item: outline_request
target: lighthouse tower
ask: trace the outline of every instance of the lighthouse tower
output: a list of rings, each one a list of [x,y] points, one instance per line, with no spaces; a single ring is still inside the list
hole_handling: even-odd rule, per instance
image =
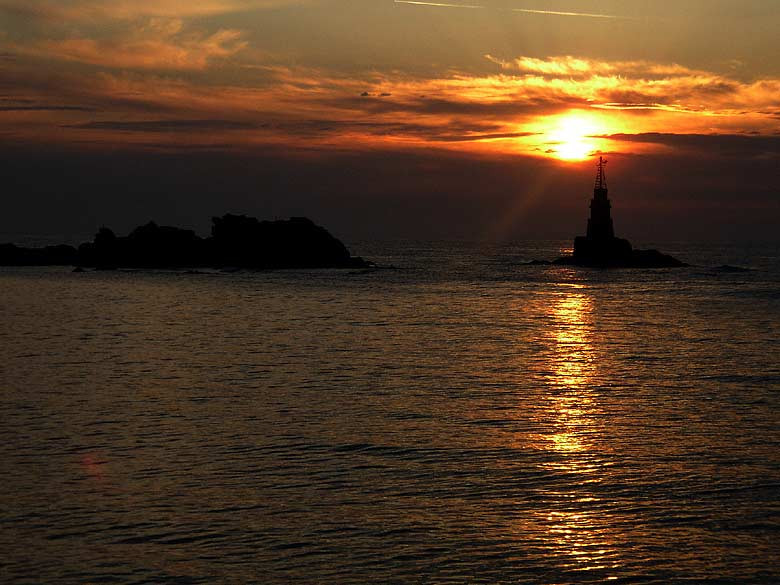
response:
[[[615,237],[605,173],[605,165],[607,161],[599,157],[593,197],[590,203],[590,216],[587,223],[587,234],[574,238],[574,247],[572,256],[564,256],[551,263],[558,265],[568,265],[597,268],[619,267],[624,268],[659,268],[688,266],[679,260],[656,250],[634,250],[630,242],[626,239]]]
[[[629,264],[632,254],[632,247],[628,240],[615,237],[613,222],[611,215],[611,203],[609,199],[605,173],[606,161],[600,156],[593,197],[590,203],[590,216],[588,220],[586,236],[575,237],[573,258],[576,263],[587,265],[597,265],[601,266],[624,265]]]
[[[606,162],[603,157],[599,157],[598,170],[594,190],[594,194],[590,204],[590,216],[587,227],[587,238],[595,240],[608,240],[614,238],[614,231],[613,222],[611,216],[611,204],[608,198],[608,192],[605,173],[605,168]]]

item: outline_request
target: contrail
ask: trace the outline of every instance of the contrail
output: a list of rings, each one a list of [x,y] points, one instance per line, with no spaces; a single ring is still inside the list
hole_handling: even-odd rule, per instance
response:
[[[457,8],[478,9],[482,9],[486,6],[476,5],[470,5],[454,4],[431,2],[420,1],[410,0],[394,0],[394,3],[399,4],[407,4],[428,6],[441,7]]]
[[[605,14],[570,12],[517,8],[507,9],[510,12],[544,15],[561,16],[611,19],[623,19],[630,20],[630,17]],[[440,2],[432,2],[421,0],[394,0],[394,3],[449,8],[478,9],[490,9],[491,7],[480,5],[474,5],[456,4]],[[496,8],[491,8],[495,10],[503,10]]]
[[[612,19],[630,19],[630,17],[624,17],[615,15],[599,14],[590,13],[568,12],[540,10],[516,8],[509,11],[523,13],[547,15],[581,17]]]

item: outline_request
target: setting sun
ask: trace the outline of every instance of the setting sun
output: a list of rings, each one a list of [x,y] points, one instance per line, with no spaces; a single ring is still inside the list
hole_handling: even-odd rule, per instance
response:
[[[550,147],[549,152],[561,160],[574,161],[584,160],[597,150],[597,140],[591,137],[604,132],[592,117],[584,114],[576,113],[559,117],[556,123],[548,133]]]

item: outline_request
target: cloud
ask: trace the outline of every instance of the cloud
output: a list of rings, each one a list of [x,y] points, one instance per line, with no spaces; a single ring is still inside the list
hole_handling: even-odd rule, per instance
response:
[[[504,70],[555,76],[583,77],[587,76],[612,74],[626,76],[634,76],[638,74],[646,78],[700,75],[708,75],[707,72],[691,69],[674,63],[670,64],[664,64],[645,61],[602,61],[576,57],[568,55],[543,58],[538,58],[523,56],[508,60],[503,59],[487,54],[486,59],[498,65]]]
[[[655,132],[636,134],[614,134],[605,137],[615,141],[649,144],[659,144],[676,149],[710,155],[743,157],[754,156],[780,158],[780,135],[711,134],[676,134]]]
[[[692,70],[675,64],[576,60],[570,57],[528,58],[518,58],[528,72],[505,70],[489,75],[454,74],[430,78],[375,72],[349,76],[317,68],[253,65],[251,83],[236,85],[209,83],[202,77],[190,80],[139,68],[84,76],[68,69],[55,74],[18,63],[0,69],[0,91],[17,102],[4,105],[70,104],[101,111],[100,120],[74,111],[58,120],[56,110],[25,121],[42,138],[46,121],[58,132],[50,132],[47,139],[109,141],[140,145],[153,143],[185,146],[233,143],[237,149],[261,145],[306,150],[433,147],[496,153],[507,152],[543,155],[553,142],[565,140],[567,117],[574,111],[587,116],[588,134],[601,136],[593,144],[593,150],[620,150],[641,153],[672,146],[665,141],[623,139],[619,136],[658,133],[689,135],[737,135],[750,131],[768,135],[778,130],[780,80],[769,79],[746,82],[711,72]],[[156,29],[177,38],[183,29],[176,21],[162,20]],[[20,136],[29,130],[19,122],[15,130]],[[743,145],[752,154],[754,141]]]
[[[780,79],[761,79],[750,82],[741,81],[718,73],[688,68],[674,63],[669,64],[644,61],[601,61],[565,56],[548,57],[544,59],[526,57],[504,60],[486,54],[487,59],[496,64],[504,71],[516,72],[519,76],[512,81],[527,88],[537,87],[558,90],[572,97],[579,97],[589,101],[596,107],[615,109],[654,109],[685,112],[697,112],[721,115],[733,115],[741,113],[764,113],[779,106]]]
[[[0,112],[27,111],[31,112],[38,111],[62,111],[85,112],[94,112],[95,108],[80,106],[58,105],[0,105]]]
[[[528,132],[496,132],[501,126],[488,123],[451,124],[445,127],[421,124],[327,119],[246,121],[217,119],[170,119],[161,120],[118,121],[114,120],[86,122],[62,126],[66,128],[90,131],[151,134],[170,133],[196,133],[209,132],[209,145],[213,144],[213,135],[238,131],[252,131],[255,137],[262,135],[295,137],[299,139],[319,139],[334,135],[358,135],[378,137],[406,137],[433,143],[477,142],[517,138],[534,135]]]
[[[431,140],[438,142],[467,142],[484,141],[510,139],[527,137],[537,135],[537,133],[529,132],[515,132],[513,133],[495,133],[477,134],[455,135],[443,135],[431,137]]]
[[[230,29],[221,29],[209,35],[185,30],[181,19],[153,18],[130,27],[110,38],[97,39],[81,37],[39,41],[15,46],[17,52],[38,57],[55,58],[120,69],[195,70],[206,68],[212,60],[230,57],[244,49],[247,45],[239,31]]]
[[[141,132],[146,133],[169,132],[229,131],[256,129],[258,125],[253,123],[240,121],[213,119],[184,120],[180,119],[172,120],[130,121],[96,121],[66,126],[70,128],[93,130],[104,130],[124,132]]]
[[[183,0],[71,0],[66,2],[62,0],[0,0],[0,11],[51,21],[96,22],[112,19],[128,20],[149,17],[190,18],[261,9],[276,8],[287,5],[302,4],[309,0],[201,0],[197,1]]]
[[[470,116],[497,119],[505,119],[530,114],[539,114],[559,111],[563,109],[589,106],[587,100],[554,95],[545,98],[539,95],[520,96],[522,95],[504,96],[499,99],[470,99],[454,95],[446,95],[443,91],[441,97],[422,95],[399,95],[397,100],[368,101],[347,97],[334,98],[330,103],[334,107],[359,110],[380,114],[400,113],[436,116]]]

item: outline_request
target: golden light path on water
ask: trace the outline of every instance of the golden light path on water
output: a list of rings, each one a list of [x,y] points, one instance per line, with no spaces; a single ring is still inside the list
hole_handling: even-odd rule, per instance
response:
[[[583,284],[562,284],[548,306],[550,352],[547,367],[550,372],[547,414],[553,419],[554,434],[538,436],[540,446],[557,455],[545,466],[555,472],[581,476],[577,483],[582,487],[576,491],[555,493],[556,502],[546,510],[537,513],[533,523],[545,536],[549,546],[570,558],[570,569],[577,571],[607,570],[617,568],[614,560],[616,543],[614,536],[605,530],[608,523],[599,510],[605,503],[588,485],[599,483],[600,465],[596,453],[603,415],[600,411],[591,386],[596,373],[596,341],[594,337],[594,301]]]
[[[551,333],[554,343],[554,354],[551,358],[552,380],[551,399],[555,401],[555,408],[558,418],[558,432],[551,437],[556,450],[566,452],[583,451],[588,446],[584,443],[593,423],[589,408],[592,404],[588,384],[594,372],[595,366],[594,350],[591,342],[592,316],[592,299],[585,293],[583,285],[562,285],[565,289],[549,309],[554,323]]]

